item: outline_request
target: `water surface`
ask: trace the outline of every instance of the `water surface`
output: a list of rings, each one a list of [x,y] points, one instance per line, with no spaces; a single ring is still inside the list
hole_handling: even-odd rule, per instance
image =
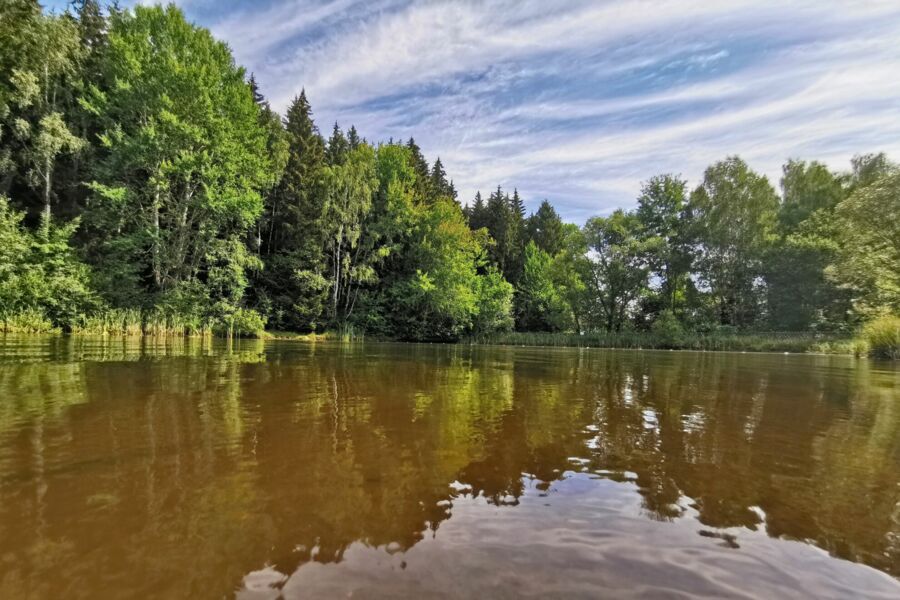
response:
[[[839,357],[372,344],[349,346],[279,342],[170,341],[0,336],[0,598],[204,597],[493,597],[900,597],[900,370],[893,364]]]

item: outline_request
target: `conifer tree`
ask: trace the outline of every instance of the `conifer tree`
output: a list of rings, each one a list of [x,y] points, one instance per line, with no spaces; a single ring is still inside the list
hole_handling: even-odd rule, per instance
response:
[[[512,208],[515,214],[518,215],[518,220],[522,222],[525,218],[526,211],[524,203],[519,194],[516,188],[514,188],[514,193],[511,200]]]
[[[439,198],[446,198],[455,199],[455,195],[446,177],[446,174],[439,156],[433,165],[430,177],[430,201],[433,202]]]
[[[422,201],[427,201],[431,198],[430,185],[430,177],[429,166],[414,138],[410,137],[406,145],[410,153],[411,164],[416,174],[416,180],[415,189],[416,197]]]
[[[547,253],[551,256],[555,256],[562,248],[564,236],[563,222],[551,204],[545,199],[539,207],[537,212],[532,214],[526,221],[526,236],[529,241],[533,241],[539,249]]]
[[[351,126],[347,133],[347,139],[349,146],[350,150],[354,150],[358,148],[363,141],[359,136],[355,126],[351,125]]]
[[[326,160],[327,164],[332,166],[341,165],[346,161],[347,155],[350,149],[350,143],[343,133],[337,122],[335,122],[332,134],[328,142],[326,153]]]
[[[468,206],[468,212],[467,216],[470,229],[476,230],[487,227],[486,210],[486,206],[480,191],[477,191],[472,205]]]
[[[266,101],[264,96],[260,93],[258,85],[255,79],[255,75],[251,73],[248,83],[251,90],[252,95],[255,102],[262,107],[268,105]]]
[[[278,188],[270,197],[264,230],[263,253],[267,258],[258,301],[271,313],[273,326],[300,329],[314,328],[323,310],[327,283],[322,274],[324,267],[324,242],[319,225],[323,209],[321,196],[318,192],[318,182],[325,163],[325,145],[312,117],[310,106],[304,90],[292,102],[287,111],[284,122],[288,148],[288,159]]]

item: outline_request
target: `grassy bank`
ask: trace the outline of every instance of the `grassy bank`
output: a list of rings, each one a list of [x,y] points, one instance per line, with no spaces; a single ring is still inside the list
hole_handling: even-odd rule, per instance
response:
[[[601,348],[644,349],[668,349],[718,351],[777,352],[793,352],[798,353],[811,352],[837,354],[865,354],[865,346],[847,336],[829,335],[798,332],[733,333],[726,334],[718,333],[703,334],[699,333],[687,333],[675,338],[661,336],[648,332],[594,332],[581,335],[572,333],[507,332],[467,339],[466,343],[492,345],[543,346]]]
[[[27,310],[0,317],[0,333],[68,333],[78,335],[120,336],[129,337],[227,337],[263,338],[269,336],[264,330],[265,320],[253,311],[239,309],[227,318],[205,319],[194,316],[184,316],[155,310],[123,309],[108,309],[85,315],[79,315],[67,320],[65,327],[56,324],[38,310]]]

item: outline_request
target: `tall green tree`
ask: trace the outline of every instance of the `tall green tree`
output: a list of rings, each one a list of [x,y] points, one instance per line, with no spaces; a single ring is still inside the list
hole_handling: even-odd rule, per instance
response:
[[[284,133],[287,143],[286,163],[278,186],[267,196],[261,229],[261,243],[264,268],[259,275],[254,292],[259,308],[269,314],[272,327],[299,330],[316,329],[325,310],[328,284],[324,253],[325,238],[321,225],[324,204],[321,194],[322,171],[325,165],[325,144],[313,120],[312,111],[304,90],[291,101],[284,119]]]
[[[393,331],[401,337],[409,339],[438,339],[451,340],[475,331],[484,332],[505,327],[510,321],[512,286],[485,264],[483,241],[468,227],[458,204],[449,200],[439,200],[434,204],[420,205],[409,245],[406,249],[404,275],[397,278],[388,292],[392,310]],[[479,270],[485,269],[487,274],[479,276]]]
[[[512,203],[511,198],[499,186],[489,197],[485,207],[484,224],[494,242],[489,249],[491,261],[500,271],[506,279],[514,285],[520,275],[522,254],[521,245],[522,222]]]
[[[841,179],[821,163],[790,160],[783,166],[782,196],[775,236],[764,257],[764,273],[766,284],[768,322],[771,327],[782,330],[805,330],[811,327],[840,327],[846,320],[849,307],[849,296],[825,277],[825,267],[833,261],[836,250],[834,208],[847,194]]]
[[[93,230],[91,256],[102,272],[102,289],[114,303],[166,303],[167,296],[188,297],[205,320],[219,318],[239,305],[243,290],[213,281],[222,273],[240,274],[254,262],[241,242],[254,225],[263,208],[260,194],[271,178],[265,128],[260,125],[260,109],[226,45],[213,39],[208,31],[190,24],[178,8],[140,7],[113,15],[100,85],[93,88],[84,104],[104,125],[89,222]]]
[[[329,166],[341,165],[346,161],[348,153],[350,149],[350,144],[337,122],[335,122],[331,137],[329,138],[326,150],[326,161]]]
[[[660,308],[677,312],[683,302],[685,289],[692,284],[689,277],[691,267],[690,238],[691,217],[687,209],[687,182],[678,175],[664,174],[655,176],[643,184],[635,213],[642,227],[642,233],[648,252],[648,259],[651,271],[659,283]]]
[[[13,0],[0,6],[0,31],[5,39],[0,46],[0,62],[5,68],[0,78],[0,169],[3,175],[1,193],[9,192],[18,181],[22,187],[16,195],[22,208],[40,207],[48,219],[57,197],[55,176],[60,158],[80,151],[86,142],[72,129],[71,118],[80,84],[80,64],[84,53],[77,23],[67,15],[42,15],[36,3]]]
[[[703,182],[691,195],[690,206],[696,219],[697,265],[701,280],[708,286],[722,324],[743,327],[753,325],[760,316],[762,262],[767,246],[771,241],[777,218],[778,198],[767,178],[752,171],[740,157],[732,156],[709,167],[705,172]]]
[[[355,149],[366,140],[361,139],[359,135],[355,126],[351,125],[350,129],[348,131],[347,135],[347,139],[350,149]]]
[[[371,265],[359,260],[362,249],[363,226],[372,207],[373,196],[378,187],[374,149],[364,143],[352,151],[348,151],[343,162],[325,167],[322,177],[323,211],[320,225],[325,236],[325,248],[330,294],[329,314],[331,321],[341,328],[345,327],[354,309],[360,286],[374,281],[375,273]]]
[[[852,192],[872,184],[886,176],[897,172],[900,168],[897,164],[890,160],[884,152],[856,155],[851,160],[851,171],[848,184],[849,190]]]
[[[564,229],[563,222],[554,208],[548,201],[544,199],[536,212],[529,216],[526,223],[526,236],[529,241],[533,241],[537,247],[550,255],[554,256],[563,249],[564,235]]]
[[[866,317],[886,313],[900,314],[900,225],[900,173],[893,173],[871,181],[868,185],[859,188],[836,208],[838,242],[835,261],[828,269],[828,275],[836,282],[853,293],[853,304],[858,313]]]
[[[410,155],[411,164],[416,174],[416,196],[423,201],[425,201],[433,198],[430,186],[430,171],[428,163],[414,138],[410,137],[406,145]]]
[[[449,198],[456,201],[456,193],[451,184],[448,180],[442,163],[439,156],[435,161],[432,167],[429,184],[430,201],[434,201],[440,198]]]
[[[646,288],[649,272],[645,242],[641,240],[640,221],[633,213],[627,213],[619,209],[607,217],[594,217],[588,220],[584,228],[584,234],[591,252],[589,256],[591,263],[589,278],[585,283],[591,309],[591,317],[595,326],[610,331],[619,331],[625,325],[641,294]]]
[[[524,250],[523,271],[516,290],[516,329],[527,331],[559,331],[570,328],[569,309],[554,277],[554,258],[536,245],[534,241],[529,241]]]
[[[559,294],[567,304],[575,332],[581,332],[585,330],[588,324],[586,317],[590,312],[590,304],[586,282],[592,281],[593,272],[591,260],[587,257],[588,249],[587,242],[584,231],[573,223],[564,223],[562,227],[562,235],[561,248],[553,257],[553,262],[551,269],[553,280]]]
[[[466,217],[470,227],[474,231],[488,226],[488,217],[486,205],[479,190],[476,194],[472,204],[467,206]]]

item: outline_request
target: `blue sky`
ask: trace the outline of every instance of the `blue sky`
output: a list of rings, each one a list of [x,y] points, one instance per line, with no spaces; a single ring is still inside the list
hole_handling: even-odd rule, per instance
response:
[[[280,111],[305,86],[321,131],[327,135],[336,119],[345,129],[352,123],[371,141],[414,136],[431,162],[439,155],[465,203],[479,190],[517,187],[531,210],[547,197],[567,220],[581,222],[590,216],[634,205],[642,181],[659,172],[680,173],[695,185],[708,163],[738,153],[777,185],[782,164],[789,157],[822,160],[836,169],[846,169],[853,154],[882,150],[900,160],[900,0],[524,0],[512,1],[288,0],[244,1],[185,0],[177,2],[192,21],[209,28],[232,47],[238,61],[255,74],[263,92]]]

